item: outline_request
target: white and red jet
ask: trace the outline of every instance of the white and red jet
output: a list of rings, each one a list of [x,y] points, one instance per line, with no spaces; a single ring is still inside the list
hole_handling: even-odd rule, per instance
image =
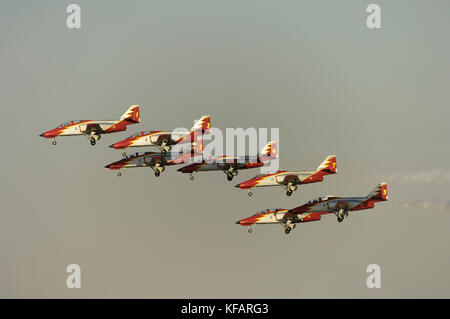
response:
[[[206,115],[201,117],[199,121],[195,123],[191,130],[186,132],[179,132],[175,131],[171,132],[167,131],[160,131],[156,130],[136,133],[123,140],[109,146],[115,149],[124,149],[134,147],[156,146],[163,154],[171,150],[172,146],[181,143],[185,143],[193,141],[195,139],[195,135],[203,134],[209,132],[211,127],[210,116]],[[125,151],[121,155],[126,156]]]
[[[296,224],[320,220],[322,215],[329,214],[336,214],[338,222],[342,222],[348,215],[350,211],[358,211],[373,208],[375,203],[388,200],[387,183],[380,183],[365,197],[341,197],[329,196],[316,199],[293,209],[267,209],[257,213],[254,215],[236,222],[238,224],[249,227],[248,232],[252,232],[251,226],[257,224],[281,224],[288,235],[291,230],[295,228]]]
[[[336,155],[329,155],[316,170],[304,171],[297,171],[279,170],[275,173],[260,175],[258,175],[251,179],[243,182],[235,186],[241,189],[248,189],[248,196],[252,195],[251,189],[255,187],[282,186],[286,191],[286,196],[291,196],[292,192],[296,190],[298,185],[318,182],[322,181],[324,176],[337,173],[336,159]]]
[[[95,145],[100,138],[102,134],[125,131],[128,125],[135,124],[140,122],[139,111],[139,105],[133,105],[121,116],[119,120],[104,120],[98,121],[86,120],[70,121],[62,124],[56,128],[48,131],[39,135],[45,138],[52,138],[53,140],[52,144],[56,146],[56,142],[55,138],[61,136],[85,135],[90,139],[91,145]]]
[[[265,162],[278,157],[277,150],[277,144],[275,141],[271,141],[263,148],[258,156],[240,156],[236,157],[226,156],[222,156],[209,160],[204,160],[200,163],[194,163],[183,167],[177,170],[183,173],[189,173],[192,181],[194,178],[193,173],[201,171],[223,171],[227,176],[228,181],[230,181],[238,174],[238,170],[254,168],[263,166]]]

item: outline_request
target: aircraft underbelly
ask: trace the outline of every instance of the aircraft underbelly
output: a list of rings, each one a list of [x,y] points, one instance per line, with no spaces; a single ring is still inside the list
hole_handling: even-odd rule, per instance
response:
[[[221,162],[212,162],[214,163],[210,163],[202,164],[201,167],[197,170],[202,171],[210,171],[223,170],[228,169],[231,163]],[[233,164],[233,166],[236,165],[237,170],[238,169],[242,169],[240,168],[245,167],[245,164],[241,163],[237,163],[237,164]]]
[[[354,200],[337,200],[328,204],[328,206],[330,209],[331,210],[336,210],[340,208],[351,209],[359,204],[361,202]]]
[[[219,169],[215,164],[211,163],[206,163],[208,164],[202,164],[199,168],[198,170],[201,171],[210,171],[219,170]]]

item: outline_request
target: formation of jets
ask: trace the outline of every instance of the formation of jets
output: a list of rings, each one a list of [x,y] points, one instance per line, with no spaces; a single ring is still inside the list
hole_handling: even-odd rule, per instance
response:
[[[190,179],[194,180],[193,173],[205,171],[224,171],[229,182],[242,170],[261,167],[271,160],[278,158],[277,143],[273,141],[268,143],[257,156],[223,156],[207,159],[203,159],[203,147],[202,136],[210,132],[211,126],[210,115],[205,115],[200,118],[189,131],[165,131],[155,130],[138,132],[125,139],[110,145],[111,148],[123,150],[123,158],[104,167],[117,171],[118,176],[122,175],[121,169],[127,168],[150,167],[157,178],[168,166],[179,165],[185,163],[190,163],[178,169],[179,172],[189,174]],[[315,199],[293,209],[266,209],[235,223],[244,226],[248,226],[248,231],[252,233],[252,226],[259,224],[281,224],[286,234],[295,228],[296,224],[320,220],[322,215],[336,214],[338,222],[342,222],[350,212],[372,208],[376,202],[388,200],[386,183],[380,183],[366,197],[339,197],[331,196]],[[314,170],[279,170],[273,173],[258,175],[235,186],[240,189],[248,189],[248,195],[252,196],[252,189],[257,187],[280,186],[286,191],[286,195],[290,196],[301,185],[323,181],[324,176],[337,173],[336,155],[330,155]],[[89,120],[69,121],[41,134],[42,137],[53,139],[52,144],[56,146],[56,137],[65,136],[84,135],[89,138],[91,145],[96,145],[102,134],[125,131],[128,125],[140,123],[139,110],[139,105],[133,105],[117,120],[105,120],[97,121]],[[156,147],[160,152],[152,152],[136,153],[129,157],[124,150],[135,147]],[[173,151],[174,146],[183,147],[181,151]],[[200,159],[192,163],[193,158]]]

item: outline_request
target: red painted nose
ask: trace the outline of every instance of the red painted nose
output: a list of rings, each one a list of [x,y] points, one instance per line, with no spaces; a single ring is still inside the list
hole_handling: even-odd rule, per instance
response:
[[[56,130],[51,130],[46,132],[45,132],[39,135],[42,137],[47,138],[53,138],[57,136],[56,132],[54,131]]]
[[[247,219],[240,220],[235,223],[238,224],[242,226],[249,226],[253,224],[252,219],[251,221],[248,217]]]
[[[109,146],[110,148],[119,149],[123,149],[127,147],[129,143],[121,141],[116,143],[115,143]]]
[[[254,185],[253,182],[249,181],[245,182],[243,182],[234,186],[237,188],[245,189],[250,188]]]
[[[198,166],[199,165],[193,164],[186,166],[179,169],[177,170],[183,173],[191,173],[195,171]]]
[[[118,165],[114,163],[110,164],[109,164],[104,167],[107,168],[108,168],[112,170],[120,169],[122,166],[120,165]]]

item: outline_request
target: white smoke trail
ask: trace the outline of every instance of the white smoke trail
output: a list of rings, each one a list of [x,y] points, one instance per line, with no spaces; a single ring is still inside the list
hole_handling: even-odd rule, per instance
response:
[[[435,183],[446,182],[450,182],[450,171],[441,170],[435,169],[436,170],[413,172],[407,172],[395,173],[387,175],[387,182],[411,183],[422,183],[426,184]]]
[[[450,213],[450,200],[419,200],[421,201],[407,202],[395,205],[395,207],[408,208],[417,208],[425,210],[438,211],[449,211]]]

